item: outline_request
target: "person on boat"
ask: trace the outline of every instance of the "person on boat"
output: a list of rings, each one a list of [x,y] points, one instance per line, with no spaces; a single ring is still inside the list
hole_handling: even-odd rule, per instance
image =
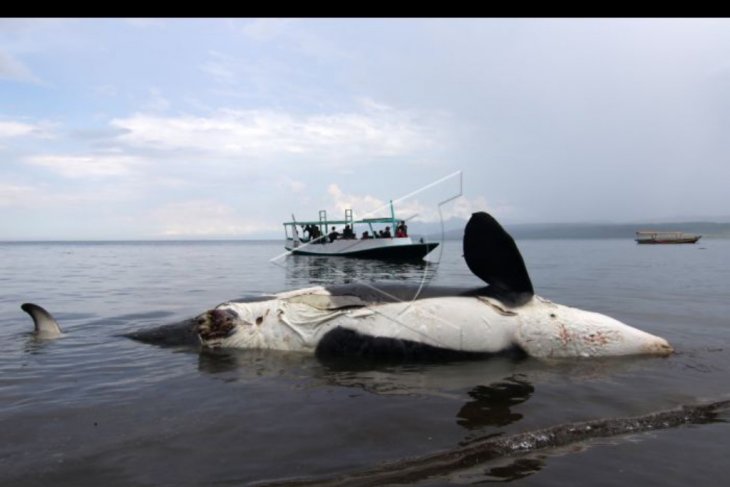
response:
[[[302,242],[307,242],[311,241],[312,237],[312,234],[311,229],[309,224],[305,225],[302,225],[302,233],[303,235],[301,239]]]
[[[380,235],[384,238],[392,238],[392,237],[389,226],[386,226],[385,231]]]
[[[322,235],[319,227],[313,224],[311,225],[312,237],[316,242],[321,243],[325,243],[325,239],[321,238]]]
[[[372,237],[370,236],[368,231],[364,231],[362,235],[361,239],[371,239]]]
[[[356,236],[353,231],[350,227],[349,225],[346,225],[343,231],[342,236],[343,239],[354,239],[357,237]]]
[[[397,227],[396,228],[396,232],[395,234],[396,238],[403,238],[408,236],[407,233],[407,227],[405,223],[405,221],[401,221]]]
[[[335,226],[332,226],[332,230],[328,235],[330,242],[333,242],[340,237],[340,235],[338,231],[337,233]]]

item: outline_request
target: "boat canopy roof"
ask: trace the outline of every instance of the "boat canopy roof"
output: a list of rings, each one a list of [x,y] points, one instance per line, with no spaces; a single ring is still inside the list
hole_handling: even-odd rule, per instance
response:
[[[320,226],[327,225],[349,225],[362,224],[385,223],[390,223],[395,225],[396,219],[392,200],[389,202],[390,216],[386,217],[363,218],[358,220],[353,219],[353,211],[349,208],[345,210],[345,219],[338,219],[330,220],[327,216],[326,210],[319,210],[319,220],[297,221],[292,213],[292,220],[284,223],[285,229],[290,226],[303,225],[301,226],[310,225]]]
[[[357,220],[331,220],[329,219],[321,221],[317,220],[311,221],[296,221],[284,222],[283,225],[314,225],[331,224],[335,225],[344,224],[352,224],[387,223],[391,223],[396,220],[391,217],[382,217],[378,218],[365,218]]]

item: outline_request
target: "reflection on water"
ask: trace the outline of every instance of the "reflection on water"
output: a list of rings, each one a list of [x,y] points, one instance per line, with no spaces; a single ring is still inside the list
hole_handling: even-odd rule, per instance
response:
[[[45,346],[53,342],[52,340],[40,339],[34,335],[29,333],[25,338],[25,342],[23,348],[24,353],[32,355],[42,353]]]
[[[498,466],[487,469],[484,473],[484,475],[493,479],[482,480],[480,483],[496,482],[507,482],[516,480],[527,477],[541,470],[545,465],[544,460],[537,458],[521,458],[515,460],[507,465],[503,466]]]
[[[481,428],[487,426],[505,426],[521,419],[522,414],[512,412],[510,408],[528,400],[536,389],[523,378],[512,377],[500,382],[485,386],[481,385],[474,388],[467,394],[474,399],[466,403],[457,414],[458,424],[470,430]]]
[[[258,377],[275,377],[285,375],[296,375],[296,370],[305,367],[310,366],[315,363],[314,358],[307,354],[267,350],[208,349],[200,349],[198,363],[198,370],[205,373],[216,375],[226,381],[245,380]]]
[[[478,403],[483,415],[491,409],[495,415],[508,414],[507,409],[528,399],[533,389],[526,379],[514,373],[514,369],[521,362],[502,357],[486,361],[482,360],[444,361],[405,363],[378,359],[341,361],[321,360],[310,354],[268,350],[214,349],[199,349],[198,370],[231,381],[245,381],[255,377],[298,376],[298,372],[305,370],[310,379],[318,384],[360,389],[378,395],[411,395],[453,390],[466,391],[469,396],[477,399],[462,406],[463,411],[472,408],[469,404]],[[478,378],[487,377],[492,386],[480,386],[469,392],[470,385]],[[479,421],[475,412],[467,421],[476,425]],[[461,398],[462,391],[454,394],[443,394]],[[493,388],[491,394],[485,391]],[[494,401],[492,406],[487,403]]]
[[[457,424],[473,432],[486,427],[503,427],[522,419],[522,414],[514,412],[511,408],[528,401],[536,389],[525,375],[508,371],[520,366],[521,362],[507,359],[488,361],[468,361],[400,364],[378,360],[329,363],[323,362],[308,354],[261,350],[201,349],[198,360],[198,371],[213,375],[225,382],[249,381],[261,378],[286,377],[306,377],[306,386],[332,386],[365,391],[379,396],[398,395],[435,394],[449,397],[461,402],[465,396],[469,399],[459,407],[457,402]],[[465,384],[473,383],[476,377],[491,377],[491,384],[467,388]]]
[[[208,349],[200,349],[198,361],[198,371],[214,375],[225,382],[248,381],[258,378],[285,377],[294,378],[306,375],[308,385],[333,386],[358,389],[377,395],[407,395],[422,392],[424,388],[423,379],[425,374],[439,366],[439,364],[403,364],[377,360],[342,362],[331,363],[322,361],[307,353],[297,353],[269,350]],[[442,387],[450,383],[448,376],[436,382]]]
[[[407,281],[411,283],[428,282],[434,277],[438,267],[437,263],[424,261],[412,262],[392,262],[373,259],[356,259],[343,257],[295,255],[288,255],[281,263],[285,270],[287,287],[292,287],[320,285],[347,284],[362,281],[375,281],[388,280]]]

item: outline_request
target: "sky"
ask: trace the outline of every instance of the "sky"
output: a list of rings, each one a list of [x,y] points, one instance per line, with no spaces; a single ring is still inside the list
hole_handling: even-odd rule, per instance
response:
[[[440,218],[467,218],[472,211],[488,211],[504,223],[636,222],[689,220],[730,221],[730,19],[0,19],[0,240],[208,238],[266,238],[283,236],[281,223],[293,215],[299,220],[316,219],[320,208],[340,219],[347,206],[363,217],[394,198],[398,215],[429,223]]]

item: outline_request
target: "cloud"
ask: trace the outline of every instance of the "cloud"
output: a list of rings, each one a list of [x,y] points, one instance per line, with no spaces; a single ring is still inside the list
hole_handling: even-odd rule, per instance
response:
[[[0,121],[0,138],[4,138],[19,137],[33,134],[36,130],[35,126],[30,124],[15,122],[8,122]]]
[[[159,235],[169,237],[201,237],[224,236],[244,236],[253,234],[280,230],[280,225],[269,222],[263,222],[256,220],[247,220],[237,215],[231,207],[212,200],[192,200],[183,202],[172,203],[154,210],[152,214],[152,219],[158,222]]]
[[[166,151],[193,151],[211,156],[236,157],[266,157],[288,155],[319,155],[323,162],[335,162],[357,157],[381,157],[415,155],[438,144],[437,130],[421,121],[414,115],[387,107],[366,104],[361,111],[328,114],[304,115],[269,109],[263,110],[222,110],[210,116],[167,116],[141,113],[129,117],[112,119],[111,126],[127,131],[117,139],[130,146]]]
[[[132,156],[113,154],[96,154],[94,155],[41,155],[29,157],[24,161],[28,164],[46,168],[64,177],[73,179],[86,178],[99,178],[116,177],[128,175],[136,168],[144,164],[143,160]]]
[[[125,131],[116,128],[104,126],[68,130],[67,134],[68,134],[75,139],[86,141],[106,141],[111,140],[121,134],[125,133]]]
[[[468,220],[474,212],[483,211],[494,212],[498,211],[503,214],[508,208],[503,206],[498,207],[494,205],[489,204],[483,196],[476,196],[472,198],[462,196],[441,207],[441,213],[445,221],[454,218]],[[431,221],[436,221],[432,217]],[[424,219],[423,221],[430,221]],[[417,217],[415,220],[418,221]]]
[[[345,209],[353,209],[353,214],[355,219],[368,218],[372,218],[384,216],[389,216],[389,209],[386,205],[387,203],[371,195],[363,195],[345,194],[337,184],[332,183],[328,186],[327,191],[332,200],[332,205],[338,214],[344,215]]]
[[[77,206],[87,207],[91,205],[106,205],[110,203],[129,200],[130,196],[129,192],[119,188],[92,187],[79,190],[78,188],[72,191],[61,189],[55,186],[4,183],[0,183],[0,208],[30,208],[34,209],[43,208],[52,210]]]
[[[432,223],[440,221],[441,219],[445,220],[455,219],[468,220],[473,212],[484,211],[495,212],[495,207],[489,204],[483,196],[477,196],[470,198],[465,196],[461,196],[439,207],[438,201],[424,203],[416,199],[408,200],[394,204],[398,216],[415,222],[428,223]],[[500,212],[504,215],[504,210]]]
[[[25,65],[4,51],[0,50],[0,79],[5,79],[25,82],[40,83],[40,79],[33,74]]]
[[[0,207],[6,207],[21,206],[23,203],[32,199],[36,191],[33,187],[25,185],[6,184],[0,183]]]
[[[4,121],[0,120],[0,141],[5,141],[13,139],[17,140],[31,137],[33,138],[50,139],[55,138],[55,134],[51,131],[55,124],[45,122],[37,123],[31,123],[12,121]],[[7,145],[0,145],[0,150],[6,149]]]
[[[440,197],[429,199],[427,195],[409,197],[402,201],[394,201],[394,208],[397,218],[424,223],[431,223],[454,218],[468,220],[472,213],[479,211],[499,211],[503,214],[510,209],[506,207],[495,207],[487,203],[486,199],[481,196],[470,198],[461,196],[441,206],[439,212],[439,203],[444,200]],[[355,219],[379,217],[390,217],[390,209],[387,202],[370,195],[345,194],[337,184],[329,184],[327,191],[333,203],[329,207],[334,207],[337,214],[344,214],[345,209],[352,209]]]

